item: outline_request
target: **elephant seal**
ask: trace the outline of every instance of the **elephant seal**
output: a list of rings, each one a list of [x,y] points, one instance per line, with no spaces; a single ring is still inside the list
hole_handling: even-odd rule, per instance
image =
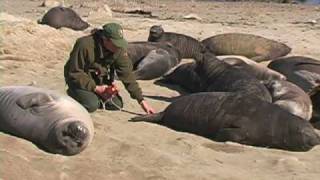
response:
[[[306,120],[310,120],[310,119],[312,115],[312,103],[310,97],[299,87],[292,83],[287,81],[275,80],[270,80],[266,81],[262,81],[267,88],[271,94],[273,103],[278,105],[289,112]]]
[[[70,28],[74,30],[83,30],[89,27],[89,24],[81,19],[79,15],[73,10],[70,8],[69,8],[58,6],[59,7],[54,7],[49,10],[43,17],[42,20],[39,21],[39,24],[45,24],[55,28],[58,29],[62,27]]]
[[[240,69],[246,72],[256,78],[260,80],[285,80],[286,78],[284,75],[268,68],[263,65],[249,59],[245,57],[239,56],[218,56],[217,58],[222,61],[230,65],[235,68]],[[161,82],[165,83],[176,84],[180,86],[186,90],[190,92],[198,92],[202,91],[203,81],[202,83],[201,79],[195,71],[196,63],[187,63],[179,66],[172,72],[169,74],[162,77]]]
[[[310,121],[315,128],[320,130],[320,91],[317,91],[319,92],[313,94],[311,97],[312,102],[313,106],[313,110],[312,117]]]
[[[203,46],[199,41],[194,38],[190,36],[185,35],[172,32],[164,32],[164,30],[161,26],[157,25],[155,25],[150,28],[149,34],[148,41],[153,42],[168,42],[178,49],[180,53],[182,58],[192,58],[196,60],[199,58],[199,53],[203,52],[205,48]]]
[[[203,89],[203,83],[201,79],[197,73],[195,72],[196,64],[195,62],[190,62],[192,63],[187,63],[180,65],[170,73],[166,75],[163,76],[161,80],[159,80],[160,82],[165,83],[178,85],[185,89],[187,91],[192,93],[197,92],[201,92]]]
[[[315,132],[311,124],[307,121],[302,120],[298,117],[293,115],[273,104],[258,99],[254,96],[250,97],[237,93],[226,93],[208,92],[206,93],[197,93],[181,97],[169,105],[164,111],[159,113],[132,118],[131,121],[144,121],[158,123],[178,131],[189,132],[218,141],[231,141],[243,144],[257,146],[276,148],[294,151],[305,151],[309,150],[316,145],[320,144],[320,138]]]
[[[259,62],[274,59],[283,56],[287,55],[291,50],[291,48],[284,44],[276,41],[259,36],[250,34],[238,33],[227,33],[223,34],[216,35],[205,39],[200,42],[209,50],[217,56],[222,55],[239,55],[244,56],[257,62]]]
[[[147,56],[138,64],[137,68],[134,72],[136,79],[141,80],[149,80],[160,77],[161,76],[168,72],[171,68],[175,67],[180,61],[179,59],[173,56],[167,51],[164,49],[157,49],[149,52]]]
[[[218,59],[223,61],[233,66],[234,67],[242,69],[251,74],[255,77],[260,80],[286,80],[286,77],[282,74],[267,67],[250,59],[243,56],[217,56]]]
[[[172,68],[176,66],[181,60],[180,54],[178,50],[169,43],[164,43],[142,42],[130,42],[128,46],[128,55],[131,60],[134,67],[134,72],[136,76],[136,79],[141,80],[149,80],[160,77],[166,73]]]
[[[72,99],[66,96],[62,96],[50,91],[44,89],[28,86],[8,86],[0,88],[0,131],[31,141],[40,148],[48,152],[66,155],[74,155],[79,153],[85,149],[92,141],[94,133],[94,128],[89,113],[78,103]]]
[[[301,56],[294,56],[290,57],[280,58],[273,61],[268,65],[269,68],[281,73],[287,77],[287,80],[297,85],[305,91],[305,92],[310,93],[312,92],[314,88],[318,87],[320,84],[320,61],[312,58]]]
[[[269,92],[264,85],[259,82],[260,81],[246,72],[240,69],[235,68],[228,64],[219,60],[210,52],[207,52],[202,55],[201,61],[198,61],[195,70],[198,75],[203,82],[203,91],[208,92],[237,92],[246,95],[251,96],[255,96],[262,100],[269,102],[273,102],[271,96]]]

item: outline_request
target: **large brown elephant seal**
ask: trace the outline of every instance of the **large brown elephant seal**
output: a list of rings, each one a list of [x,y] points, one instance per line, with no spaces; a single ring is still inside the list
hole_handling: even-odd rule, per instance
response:
[[[302,119],[309,120],[312,116],[312,103],[310,98],[301,88],[290,82],[282,80],[269,80],[267,81],[263,81],[263,82],[271,94],[273,103],[278,105],[282,108],[293,114],[302,118]]]
[[[278,72],[279,72],[287,77],[287,80],[297,85],[305,91],[305,92],[310,93],[312,92],[314,88],[318,87],[320,84],[320,61],[312,58],[301,56],[290,56],[292,57],[287,57],[276,59],[269,64],[268,67]]]
[[[320,138],[315,132],[311,124],[307,121],[302,120],[298,117],[291,114],[275,105],[253,97],[244,96],[239,93],[226,93],[209,92],[205,93],[197,93],[181,97],[168,106],[163,112],[133,118],[131,121],[144,121],[158,123],[179,131],[188,132],[203,136],[218,141],[232,141],[248,145],[277,148],[295,151],[307,151],[316,145],[320,144]]]
[[[0,88],[0,131],[28,140],[32,142],[39,147],[48,152],[66,155],[74,155],[79,153],[85,149],[92,141],[94,133],[94,128],[89,114],[79,103],[68,97],[59,95],[51,91],[39,88],[28,86],[9,86]]]
[[[39,22],[40,24],[44,24],[48,25],[57,29],[63,27],[70,28],[74,30],[83,30],[89,27],[89,24],[80,18],[80,17],[75,11],[70,8],[63,7],[57,6],[59,7],[54,7],[49,10],[43,17]]]
[[[160,77],[168,72],[172,68],[179,64],[181,60],[180,54],[178,50],[170,44],[168,43],[141,42],[130,42],[128,46],[128,55],[132,62],[134,66],[134,72],[137,80],[149,80],[154,79]]]
[[[203,52],[205,48],[203,46],[199,41],[192,37],[187,35],[171,32],[165,32],[163,28],[159,25],[155,25],[150,28],[149,34],[148,41],[153,42],[168,42],[178,49],[180,53],[182,58],[192,58],[196,60],[199,58],[199,53]]]
[[[250,34],[238,33],[228,33],[224,34],[221,34],[210,37],[203,40],[202,43],[205,47],[217,56],[222,55],[239,55],[244,56],[258,62],[263,61],[274,59],[283,56],[287,55],[291,50],[291,48],[284,44],[276,41],[259,36]]]

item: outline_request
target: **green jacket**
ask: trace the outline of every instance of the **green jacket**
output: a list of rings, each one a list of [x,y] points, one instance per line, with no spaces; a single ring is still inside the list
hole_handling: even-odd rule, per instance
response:
[[[68,60],[64,67],[64,74],[65,80],[69,87],[73,87],[82,89],[94,92],[96,85],[108,84],[108,77],[110,80],[110,69],[114,68],[118,77],[123,83],[125,87],[130,94],[131,98],[135,99],[140,103],[143,99],[142,93],[141,89],[136,81],[135,76],[133,73],[133,66],[131,61],[128,56],[126,51],[121,49],[117,52],[113,54],[112,52],[108,51],[104,48],[102,46],[98,39],[95,35],[90,35],[78,39],[75,44]]]

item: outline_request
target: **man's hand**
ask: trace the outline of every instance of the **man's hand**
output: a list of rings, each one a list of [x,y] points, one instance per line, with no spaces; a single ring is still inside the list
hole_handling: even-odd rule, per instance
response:
[[[95,93],[101,96],[104,94],[107,87],[106,85],[97,85],[95,89]]]
[[[142,108],[147,114],[151,114],[155,113],[155,110],[151,107],[149,106],[145,100],[142,100],[140,103],[140,104]]]
[[[102,85],[100,85],[96,86],[95,91],[96,94],[100,96],[103,100],[106,100],[110,98],[114,95],[118,93],[119,92],[118,89],[115,84],[110,85],[112,86]]]

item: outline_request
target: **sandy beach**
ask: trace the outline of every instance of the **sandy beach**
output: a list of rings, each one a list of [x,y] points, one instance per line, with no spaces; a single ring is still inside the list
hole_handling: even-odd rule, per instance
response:
[[[169,0],[161,1],[151,1],[81,0],[65,0],[65,6],[71,6],[85,20],[92,25],[89,29],[82,31],[75,31],[66,28],[56,29],[36,23],[50,7],[41,7],[42,0],[0,0],[1,7],[0,20],[0,85],[26,85],[31,84],[56,91],[65,95],[66,88],[63,75],[63,67],[77,38],[88,34],[93,27],[99,27],[108,22],[119,22],[124,28],[124,33],[127,41],[147,41],[149,28],[153,25],[162,25],[166,31],[176,32],[186,34],[200,40],[218,34],[232,32],[250,33],[279,41],[285,43],[293,49],[289,55],[301,55],[320,59],[320,5],[286,4],[247,2],[226,2],[178,1]],[[136,123],[127,121],[136,115],[126,112],[119,112],[99,110],[91,114],[95,129],[95,134],[92,144],[79,155],[68,157],[46,153],[28,141],[0,132],[0,180],[20,180],[24,179],[33,180],[74,180],[86,180],[90,179],[99,180],[201,180],[211,179],[258,180],[282,179],[291,180],[315,180],[320,178],[320,145],[307,152],[296,152],[248,146],[230,142],[220,143],[192,134],[180,132],[159,125],[142,122]],[[139,81],[146,99],[156,111],[162,111],[174,97],[180,96],[180,89],[176,86],[165,87],[154,84],[155,80],[149,81]],[[137,113],[144,113],[135,100],[131,99],[121,82],[116,81],[125,102],[125,110]],[[129,9],[139,9],[152,12],[152,15],[146,15],[121,13]],[[113,11],[111,16],[105,9],[103,5],[108,5]],[[189,19],[183,18],[191,13],[197,18]]]

